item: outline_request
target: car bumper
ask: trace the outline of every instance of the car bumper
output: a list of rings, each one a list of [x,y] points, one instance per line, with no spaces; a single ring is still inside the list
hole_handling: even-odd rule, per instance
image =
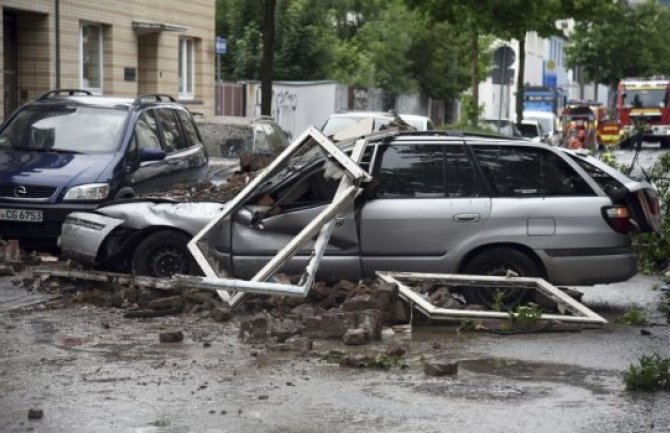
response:
[[[108,235],[117,227],[123,224],[124,220],[117,219],[89,212],[76,212],[68,215],[62,226],[62,234],[60,239],[61,255],[65,258],[71,258],[85,264],[92,265],[96,265],[99,250]]]
[[[555,285],[580,285],[603,284],[625,281],[637,273],[636,256],[630,248],[614,248],[609,250],[605,249],[595,251],[590,255],[564,255],[551,251],[539,252],[542,260],[546,267],[548,280]]]
[[[25,243],[33,243],[38,244],[42,243],[46,245],[55,246],[57,240],[61,233],[61,227],[68,214],[78,211],[91,211],[98,207],[99,204],[54,204],[32,203],[0,202],[0,208],[6,209],[29,210],[40,210],[43,214],[43,222],[8,221],[4,220],[0,222],[0,237],[4,239],[14,239],[30,241]]]

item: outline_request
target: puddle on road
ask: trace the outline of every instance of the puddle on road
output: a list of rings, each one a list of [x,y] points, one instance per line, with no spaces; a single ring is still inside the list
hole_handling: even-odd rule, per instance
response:
[[[489,359],[463,360],[459,362],[459,368],[478,375],[484,374],[527,381],[561,382],[587,389],[595,393],[605,393],[610,392],[602,381],[604,377],[611,376],[611,373],[592,369],[585,369],[576,365],[552,363],[545,363],[493,358]]]

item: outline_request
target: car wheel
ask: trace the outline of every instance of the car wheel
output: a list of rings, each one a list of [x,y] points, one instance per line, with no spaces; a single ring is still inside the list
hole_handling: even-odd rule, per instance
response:
[[[467,274],[499,276],[510,275],[528,277],[541,277],[542,273],[535,261],[526,254],[514,248],[499,247],[485,250],[473,257],[464,268],[463,272]],[[463,294],[469,303],[479,304],[495,310],[509,310],[520,304],[525,297],[527,290],[520,288],[486,287],[471,287],[464,290]]]
[[[162,230],[151,234],[140,242],[135,250],[132,260],[132,270],[134,274],[156,277],[170,277],[176,274],[196,274],[198,271],[198,267],[187,248],[187,243],[190,241],[191,237],[183,233],[170,230]]]

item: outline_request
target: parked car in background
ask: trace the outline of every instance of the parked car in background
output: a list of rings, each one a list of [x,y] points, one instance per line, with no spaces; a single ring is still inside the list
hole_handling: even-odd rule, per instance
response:
[[[518,138],[524,138],[523,134],[519,130],[514,122],[507,119],[501,119],[483,118],[478,120],[479,126],[490,130],[494,133],[505,137]]]
[[[554,113],[542,111],[525,110],[522,115],[524,120],[536,121],[540,123],[544,132],[548,135],[548,143],[552,145],[560,145],[562,138],[561,129],[559,119]]]
[[[19,240],[44,247],[55,245],[66,215],[73,211],[92,210],[107,201],[131,197],[139,193],[167,190],[177,185],[194,183],[206,176],[207,156],[197,127],[189,111],[167,95],[140,95],[136,99],[95,96],[86,90],[52,90],[16,111],[0,128],[0,238]]]
[[[376,270],[503,275],[510,271],[522,276],[542,277],[557,285],[582,285],[623,281],[637,272],[629,232],[660,231],[660,218],[655,190],[649,184],[633,180],[597,160],[560,148],[515,140],[491,138],[474,135],[454,136],[439,131],[432,135],[401,132],[393,136],[370,135],[361,166],[368,168],[373,178],[351,212],[339,219],[318,271],[318,278],[328,280],[371,278]],[[195,269],[185,243],[207,223],[222,205],[214,203],[148,203],[101,206],[95,213],[75,213],[64,224],[63,247],[64,255],[101,267],[112,264],[124,264],[126,270],[158,276]],[[214,255],[222,270],[235,277],[250,278],[282,247],[329,204],[339,183],[328,174],[325,155],[317,151],[294,156],[288,165],[258,187],[240,210],[222,222],[211,244],[216,246]],[[290,260],[283,272],[300,274],[310,257],[310,245]],[[354,141],[340,142],[342,150],[350,150]]]
[[[539,143],[544,142],[548,139],[548,135],[543,131],[542,126],[538,121],[534,120],[524,120],[520,123],[517,123],[516,126],[523,136],[533,142]]]
[[[271,117],[250,118],[226,116],[228,117],[212,117],[206,118],[196,117],[209,157],[208,179],[216,183],[223,182],[236,170],[254,171],[263,167],[288,146],[289,142],[287,135]]]
[[[337,113],[332,114],[326,121],[320,130],[327,136],[332,136],[338,132],[344,130],[362,122],[369,122],[364,125],[365,133],[377,132],[396,120],[396,116],[393,112],[351,111],[351,112]],[[399,114],[400,118],[418,131],[433,130],[434,128],[431,119],[425,116],[406,114]]]
[[[406,122],[412,126],[418,131],[427,131],[435,129],[431,119],[426,116],[410,114],[401,114],[400,117]]]

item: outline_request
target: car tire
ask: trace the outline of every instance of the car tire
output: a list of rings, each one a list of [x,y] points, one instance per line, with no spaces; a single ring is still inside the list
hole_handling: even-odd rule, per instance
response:
[[[184,233],[173,230],[162,230],[150,234],[139,243],[134,251],[131,264],[134,275],[142,275],[154,277],[170,277],[176,274],[189,274],[193,275],[200,274],[198,266],[187,248],[187,243],[190,241],[191,237]]]
[[[511,272],[523,277],[542,277],[542,272],[537,263],[528,255],[517,249],[506,247],[497,247],[482,251],[469,260],[462,272],[466,274],[504,276]],[[527,294],[525,289],[507,289],[492,287],[471,287],[464,290],[463,295],[469,303],[478,304],[496,310],[511,310],[522,302]]]

